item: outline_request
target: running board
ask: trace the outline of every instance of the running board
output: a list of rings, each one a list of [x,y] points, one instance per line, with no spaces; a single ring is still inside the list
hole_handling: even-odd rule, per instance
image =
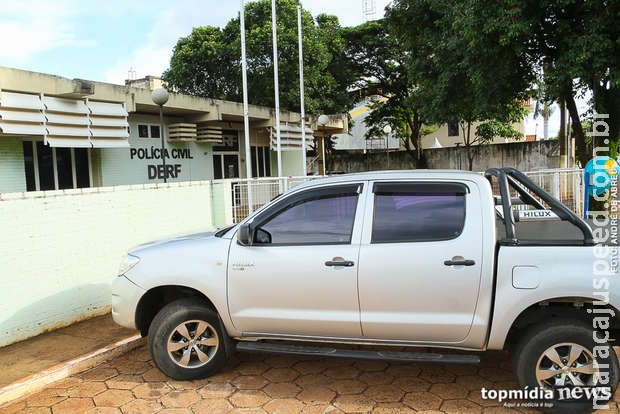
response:
[[[480,357],[473,355],[451,354],[443,354],[419,352],[376,351],[340,349],[325,347],[317,347],[255,342],[237,342],[237,351],[300,355],[323,357],[334,357],[377,360],[407,362],[432,363],[457,364],[476,364],[480,363]]]

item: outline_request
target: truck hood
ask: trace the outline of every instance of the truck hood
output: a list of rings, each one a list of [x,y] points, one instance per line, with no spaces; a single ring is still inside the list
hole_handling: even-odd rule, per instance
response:
[[[151,248],[184,241],[193,240],[206,239],[214,237],[216,231],[209,232],[204,232],[177,236],[175,237],[156,240],[140,244],[130,249],[128,253],[135,256],[140,257],[141,252],[147,249]]]

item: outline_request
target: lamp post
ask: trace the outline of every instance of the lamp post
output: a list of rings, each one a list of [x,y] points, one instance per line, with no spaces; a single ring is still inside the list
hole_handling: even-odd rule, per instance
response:
[[[327,124],[329,119],[327,115],[319,115],[317,122],[319,126],[319,131],[321,126],[324,128],[320,136],[320,147],[319,152],[320,150],[319,175],[326,175],[325,149],[324,140],[325,127]]]
[[[159,106],[160,122],[161,151],[163,174],[164,183],[167,183],[167,174],[165,156],[164,124],[163,119],[163,105],[166,104],[169,98],[169,92],[163,88],[159,88],[154,90],[153,89],[151,96],[154,103]]]
[[[392,131],[392,129],[390,125],[385,125],[383,129],[383,131],[386,135],[386,145],[387,167],[389,170],[389,163],[390,165],[389,158],[389,135]]]

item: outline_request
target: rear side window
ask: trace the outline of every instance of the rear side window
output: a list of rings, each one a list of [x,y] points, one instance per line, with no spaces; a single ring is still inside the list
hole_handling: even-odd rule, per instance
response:
[[[458,183],[375,183],[373,190],[375,194],[375,201],[372,239],[373,243],[417,242],[447,240],[457,238],[463,230],[465,219],[465,199],[468,189],[465,185]]]

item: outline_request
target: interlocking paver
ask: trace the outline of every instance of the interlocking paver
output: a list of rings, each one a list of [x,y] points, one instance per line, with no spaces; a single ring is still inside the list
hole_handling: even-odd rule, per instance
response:
[[[284,398],[292,398],[301,392],[301,388],[296,385],[292,383],[286,383],[272,383],[266,386],[263,390],[266,394],[272,398],[277,398],[275,399]]]
[[[173,391],[163,396],[161,399],[162,404],[167,408],[174,408],[189,407],[193,404],[201,400],[201,398],[197,391],[191,390],[185,390],[183,391]]]
[[[162,405],[155,400],[136,399],[122,406],[121,410],[123,414],[133,414],[156,413],[162,409]]]
[[[299,376],[298,372],[290,368],[272,368],[262,375],[268,380],[272,382],[289,382],[295,380]]]
[[[106,384],[102,382],[96,382],[85,382],[67,390],[67,395],[71,397],[93,397],[107,390]]]
[[[93,398],[95,405],[99,406],[114,407],[119,407],[126,403],[130,402],[134,397],[130,391],[126,390],[108,390],[100,394],[99,394]]]
[[[202,398],[207,399],[220,399],[229,397],[233,393],[235,392],[235,387],[228,383],[210,383],[198,390],[198,391]]]
[[[399,388],[393,385],[374,385],[369,387],[364,393],[364,396],[377,402],[398,402],[403,397],[405,393]]]
[[[198,414],[223,414],[231,412],[233,410],[233,406],[225,399],[205,399],[193,405],[192,408],[193,413]]]
[[[137,375],[131,375],[123,374],[117,376],[110,379],[105,382],[108,388],[113,389],[121,389],[130,390],[145,382],[141,376]]]
[[[464,399],[457,399],[453,400],[448,400],[444,401],[440,407],[440,409],[448,414],[478,414],[482,412],[482,407],[475,403],[471,401]]]
[[[47,407],[28,407],[21,411],[20,410],[20,414],[49,414],[51,413],[51,409]]]
[[[330,403],[336,394],[331,390],[325,386],[315,385],[305,388],[301,393],[297,395],[297,399],[307,404],[312,404]]]
[[[72,398],[61,402],[57,404],[52,407],[52,414],[69,414],[82,413],[93,407],[94,407],[93,400],[90,398]]]
[[[413,414],[416,412],[409,407],[401,403],[380,403],[373,409],[372,414]]]
[[[336,398],[333,404],[344,412],[347,413],[364,413],[368,412],[372,410],[375,404],[376,403],[372,400],[363,396],[355,395],[344,395]]]
[[[118,375],[118,371],[116,369],[105,366],[102,366],[89,371],[88,371],[81,376],[84,381],[105,381],[109,379]]]
[[[422,392],[418,393],[409,393],[404,396],[403,402],[410,407],[418,411],[434,409],[438,409],[441,405],[442,399],[435,395],[428,392]]]
[[[336,414],[350,413],[383,414],[439,413],[443,414],[520,413],[537,413],[536,409],[508,409],[497,401],[482,399],[480,388],[495,389],[516,387],[510,369],[509,354],[502,352],[483,354],[481,365],[428,365],[375,361],[250,354],[236,354],[222,371],[209,378],[190,381],[178,381],[167,377],[154,367],[145,346],[96,368],[52,384],[48,388],[21,401],[0,408],[0,414],[32,413],[143,414],[151,413],[172,414]],[[609,410],[600,413],[618,413],[617,402],[611,402]],[[620,392],[613,399],[620,401]]]
[[[113,407],[94,407],[84,412],[83,414],[121,414],[121,412],[119,408]]]
[[[288,399],[274,399],[267,403],[264,407],[265,411],[271,414],[293,414],[300,413],[304,406],[299,400],[290,398]]]
[[[171,392],[171,388],[165,383],[161,382],[147,382],[139,385],[133,389],[133,393],[137,398],[144,399],[157,399],[170,392]]]
[[[362,392],[368,388],[368,385],[358,380],[352,379],[345,380],[339,380],[328,385],[328,387],[334,391],[339,394],[358,394]]]
[[[248,408],[259,407],[266,403],[270,399],[264,392],[255,390],[240,390],[228,399],[235,407],[244,408]]]

